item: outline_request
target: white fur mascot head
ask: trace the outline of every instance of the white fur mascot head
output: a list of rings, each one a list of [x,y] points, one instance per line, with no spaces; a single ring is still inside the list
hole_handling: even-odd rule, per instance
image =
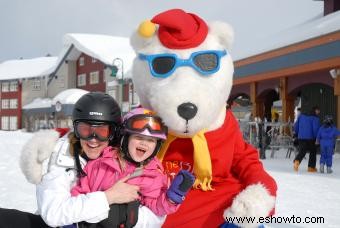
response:
[[[133,35],[131,42],[138,56],[134,61],[133,72],[133,80],[142,105],[157,112],[171,131],[177,135],[191,137],[203,129],[209,130],[219,127],[218,120],[224,121],[220,114],[225,112],[226,102],[231,89],[234,69],[232,59],[228,50],[233,39],[233,32],[230,26],[221,22],[207,24],[199,17],[179,9],[172,9],[156,16],[150,21],[142,23],[137,32]]]
[[[142,105],[156,112],[169,128],[169,138],[157,156],[162,160],[171,141],[178,137],[187,138],[192,138],[194,148],[194,165],[193,170],[196,176],[195,186],[204,190],[211,190],[212,171],[210,155],[204,133],[218,128],[222,125],[226,114],[225,110],[227,101],[231,88],[234,69],[232,59],[228,50],[233,38],[233,32],[230,26],[221,22],[216,22],[208,24],[195,14],[187,13],[180,9],[172,9],[156,15],[152,20],[143,22],[136,33],[131,37],[131,43],[137,54],[133,67],[133,80]]]

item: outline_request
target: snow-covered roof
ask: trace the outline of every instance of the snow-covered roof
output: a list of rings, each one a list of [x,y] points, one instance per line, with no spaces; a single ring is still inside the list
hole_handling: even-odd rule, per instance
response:
[[[119,37],[106,35],[88,34],[66,34],[63,39],[63,48],[58,58],[58,63],[64,59],[65,55],[69,54],[68,51],[72,45],[80,52],[84,53],[98,60],[107,65],[112,66],[114,59],[120,58],[123,61],[124,77],[128,78],[131,77],[130,72],[131,67],[135,56],[135,53],[129,42],[129,38],[125,37]],[[78,58],[78,56],[73,53],[73,58]],[[121,63],[117,61],[116,63],[120,68]]]
[[[89,91],[84,90],[75,88],[73,89],[69,89],[61,92],[54,97],[52,101],[52,105],[54,105],[58,102],[60,102],[62,104],[75,104],[78,100],[80,97],[89,92]]]
[[[0,80],[7,80],[27,78],[38,77],[45,76],[52,72],[55,66],[57,59],[57,57],[40,57],[38,58],[28,59],[16,60],[12,60],[6,61],[0,64]]]
[[[37,98],[35,99],[30,103],[22,107],[24,108],[21,109],[32,109],[45,108],[49,108],[56,104],[58,101],[62,104],[75,104],[81,96],[82,96],[87,93],[88,93],[88,91],[80,89],[70,89],[63,91],[56,95],[53,99],[47,98]]]
[[[321,15],[306,22],[286,30],[281,31],[281,32],[268,37],[260,41],[259,41],[258,45],[254,46],[253,49],[246,49],[238,50],[237,55],[234,55],[235,59],[242,59],[276,49],[317,37],[328,34],[333,32],[340,31],[340,11],[335,12],[325,16]]]
[[[30,103],[22,107],[24,108],[21,109],[32,109],[43,108],[47,108],[51,107],[52,101],[50,98],[37,98],[35,99]]]

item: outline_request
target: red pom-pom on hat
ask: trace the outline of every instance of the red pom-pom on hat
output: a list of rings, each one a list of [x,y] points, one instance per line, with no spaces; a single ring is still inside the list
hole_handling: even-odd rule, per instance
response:
[[[194,14],[188,13],[180,9],[173,9],[161,13],[155,16],[151,21],[156,24],[159,24],[158,36],[162,44],[167,47],[173,49],[184,49],[197,47],[199,45],[204,41],[207,35],[208,31],[208,26],[201,18]]]

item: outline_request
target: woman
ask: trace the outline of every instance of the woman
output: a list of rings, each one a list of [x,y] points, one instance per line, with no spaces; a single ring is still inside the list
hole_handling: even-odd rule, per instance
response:
[[[120,108],[113,98],[109,95],[97,92],[92,92],[82,96],[75,105],[73,113],[73,124],[76,130],[79,125],[87,126],[90,133],[88,139],[80,139],[75,130],[76,137],[72,137],[71,147],[67,137],[65,136],[58,141],[50,158],[48,171],[37,186],[37,194],[38,212],[47,225],[54,227],[59,226],[64,226],[83,221],[92,223],[96,223],[108,217],[109,205],[115,203],[119,204],[133,201],[138,198],[138,187],[124,183],[128,177],[124,178],[105,191],[98,191],[86,194],[81,194],[73,198],[70,193],[71,188],[76,182],[79,176],[82,175],[82,168],[88,160],[97,158],[101,154],[102,150],[110,144],[117,145],[116,128],[121,120]],[[160,227],[163,218],[155,216],[147,207],[140,207],[138,213],[138,221],[135,227]],[[46,225],[32,226],[28,223],[22,223],[21,227],[47,227]],[[12,210],[12,214],[14,218],[19,216],[20,212]],[[26,148],[31,147],[28,144]]]

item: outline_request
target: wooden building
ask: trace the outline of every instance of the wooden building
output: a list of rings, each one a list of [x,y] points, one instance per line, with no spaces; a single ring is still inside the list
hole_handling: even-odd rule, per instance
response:
[[[339,1],[331,0],[324,0],[324,16],[292,29],[283,32],[287,39],[283,41],[277,36],[277,44],[270,49],[242,59],[235,61],[235,68],[234,85],[229,100],[233,100],[241,95],[248,96],[251,101],[252,105],[253,116],[257,116],[271,120],[271,108],[274,101],[282,100],[282,121],[294,120],[294,109],[301,100],[301,108],[302,112],[308,112],[313,106],[318,105],[321,110],[321,119],[326,115],[333,115],[338,127],[340,127],[340,10]]]

